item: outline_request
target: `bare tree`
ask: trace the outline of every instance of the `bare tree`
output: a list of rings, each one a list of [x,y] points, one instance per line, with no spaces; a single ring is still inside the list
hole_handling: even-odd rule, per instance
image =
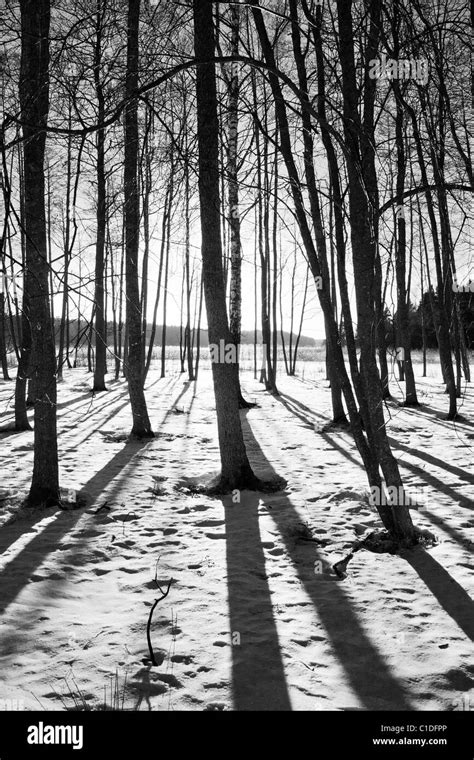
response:
[[[211,0],[193,0],[193,8],[195,53],[197,67],[196,82],[199,161],[199,188],[201,223],[203,275],[204,291],[208,324],[209,342],[219,346],[221,341],[228,345],[232,343],[227,317],[222,256],[219,179],[219,126],[218,122],[216,88],[214,25]],[[259,482],[252,470],[247,457],[239,414],[238,376],[236,363],[212,361],[212,370],[221,461],[221,474],[210,486],[211,490],[225,491],[243,488],[257,488]]]
[[[25,213],[24,217],[26,266],[25,286],[29,307],[28,317],[31,325],[34,365],[31,370],[35,377],[34,430],[34,452],[33,475],[27,502],[31,507],[59,502],[59,486],[56,415],[57,410],[56,363],[54,335],[50,304],[45,205],[45,177],[44,168],[46,133],[49,105],[49,46],[50,0],[21,0],[21,68],[19,88],[23,137],[25,196]]]
[[[124,172],[125,267],[126,271],[126,319],[129,339],[127,378],[133,421],[131,434],[138,438],[148,438],[154,435],[150,424],[144,392],[143,340],[141,303],[138,279],[138,265],[140,220],[138,186],[138,119],[137,108],[139,33],[140,0],[128,0],[128,7],[126,97],[124,137],[125,141]]]
[[[238,61],[230,63],[230,76],[226,76],[228,103],[227,173],[230,259],[230,279],[229,324],[231,334],[236,347],[237,363],[239,372],[239,354],[241,338],[242,286],[242,263],[241,228],[239,200],[238,164],[239,150],[239,116],[238,112],[240,87]],[[237,56],[239,52],[240,14],[238,5],[231,5],[229,10],[231,30],[231,55]],[[239,375],[239,402],[240,408],[249,408],[253,405],[246,401],[242,394]]]
[[[102,78],[103,38],[103,28],[106,3],[102,0],[96,0],[95,19],[94,59],[93,69],[95,93],[97,101],[97,118],[99,126],[96,135],[96,154],[97,202],[96,220],[97,224],[96,237],[95,268],[95,293],[94,297],[95,315],[95,360],[93,392],[106,391],[105,376],[107,369],[106,361],[107,343],[107,326],[105,320],[105,296],[104,275],[106,231],[106,184],[105,161],[105,129],[103,125],[105,118],[105,98]]]

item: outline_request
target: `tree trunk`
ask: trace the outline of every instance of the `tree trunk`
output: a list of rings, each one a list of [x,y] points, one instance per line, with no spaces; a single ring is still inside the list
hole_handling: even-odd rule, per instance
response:
[[[15,430],[26,430],[31,429],[28,418],[26,401],[28,374],[30,363],[32,338],[31,333],[31,322],[29,308],[29,299],[26,284],[26,248],[25,225],[25,195],[24,172],[24,163],[23,150],[19,157],[20,210],[22,263],[24,273],[23,282],[23,291],[22,304],[19,319],[19,348],[18,365],[15,386]],[[18,294],[15,302],[18,310]]]
[[[191,309],[192,281],[190,267],[190,197],[189,174],[189,165],[187,161],[184,168],[185,174],[185,268],[186,290],[186,312],[185,343],[186,355],[189,381],[195,381],[194,370],[193,344],[191,332]]]
[[[279,300],[280,322],[280,337],[286,374],[290,376],[291,356],[291,351],[288,359],[284,331],[283,306],[282,292],[283,286],[283,268],[281,251],[280,247],[280,256],[279,267],[280,271],[279,276]],[[294,308],[294,284],[296,264],[296,252],[295,254],[295,261],[293,269],[290,299],[290,347],[291,345],[291,338],[293,330]]]
[[[357,408],[345,366],[338,331],[328,290],[323,287],[318,289],[318,295],[323,312],[329,328],[329,339],[351,423],[351,427],[355,442],[363,460],[368,477],[371,486],[380,487],[381,483],[378,462],[374,454],[374,443],[371,437],[371,429],[367,430],[368,443],[362,429],[361,418]],[[298,226],[314,279],[321,279],[322,272],[312,233],[309,227],[298,173],[293,156],[293,149],[285,103],[278,78],[270,73],[269,78],[273,93],[280,134],[280,149],[286,165]],[[262,15],[256,2],[252,2],[255,23],[266,62],[274,69],[275,65],[274,55]],[[351,371],[354,375],[360,405],[364,415],[364,420],[369,418],[368,408],[358,376],[357,359],[354,340],[352,335],[353,352],[349,352],[351,364]],[[386,529],[393,532],[394,526],[393,515],[388,507],[383,506],[378,509]],[[351,335],[352,327],[348,297],[345,318],[347,336]],[[344,266],[340,267],[339,276],[344,285],[341,294],[347,295]],[[324,241],[319,233],[318,242],[320,250],[324,253]],[[296,17],[293,23],[295,34],[298,29],[298,23]],[[304,129],[304,135],[309,136],[311,129]],[[294,15],[296,8],[294,2],[291,9]],[[317,199],[317,193],[312,193],[313,200]],[[311,161],[305,161],[306,165],[311,167]],[[321,9],[318,5],[317,10],[320,16]],[[338,256],[338,268],[341,263]],[[317,220],[317,209],[314,216]]]
[[[433,245],[433,251],[435,263],[437,280],[438,314],[436,327],[441,369],[449,397],[449,404],[448,419],[455,419],[457,412],[457,403],[456,390],[449,335],[449,319],[445,301],[445,291],[447,286],[443,276],[441,257],[441,249],[435,210],[431,191],[427,189],[425,195]],[[422,139],[419,128],[416,113],[408,102],[402,97],[402,102],[410,117],[412,126],[413,135],[416,147],[422,185],[428,187],[429,185]],[[434,169],[436,162],[434,154],[431,150],[431,157]],[[441,178],[435,174],[435,182],[442,182]],[[428,108],[422,97],[422,109]]]
[[[170,183],[170,212],[167,217],[166,235],[166,239],[164,255],[164,270],[163,293],[162,324],[161,349],[161,378],[165,378],[166,364],[166,348],[167,326],[167,309],[168,287],[168,275],[169,269],[170,247],[171,225],[171,200],[174,194],[174,172],[172,169]]]
[[[203,295],[203,281],[201,276],[199,288],[199,302],[198,315],[196,329],[196,357],[194,365],[194,381],[197,381],[200,361],[201,335],[201,321],[202,317]]]
[[[299,345],[303,327],[304,316],[308,290],[310,268],[309,270],[309,266],[306,272],[303,299],[298,330],[295,341],[293,352],[291,375],[294,376],[296,372],[296,365]],[[341,389],[339,382],[338,380],[336,386],[340,394]],[[340,417],[339,422],[344,421]]]
[[[70,247],[71,227],[70,212],[71,190],[71,163],[72,137],[68,136],[67,152],[66,181],[65,214],[63,219],[64,229],[64,263],[63,286],[63,293],[59,334],[58,363],[58,380],[63,380],[64,351],[66,340],[66,322],[68,319],[68,283],[70,256]],[[69,114],[69,128],[71,128],[71,117]]]
[[[8,369],[6,341],[5,316],[5,299],[4,292],[0,289],[0,360],[2,368],[3,378],[5,380],[10,380]]]
[[[35,365],[34,448],[33,476],[27,502],[30,507],[59,503],[59,485],[56,418],[57,410],[56,365],[54,334],[50,307],[46,225],[44,161],[47,123],[49,106],[49,42],[50,0],[21,0],[21,47],[20,102],[24,141],[25,219],[26,272],[25,287],[29,304],[29,313],[32,329],[32,340]]]
[[[144,231],[144,247],[142,267],[142,282],[141,303],[142,325],[142,359],[143,371],[145,371],[146,361],[147,322],[148,302],[148,278],[150,243],[150,199],[152,188],[152,164],[153,148],[151,142],[154,138],[154,134],[152,116],[147,108],[146,116],[143,155],[141,164],[142,188],[143,229]]]
[[[277,258],[278,252],[277,248],[278,226],[278,131],[276,131],[275,138],[274,169],[273,217],[272,244],[272,256],[273,272],[271,278],[271,294],[270,292],[271,308],[272,340],[272,365],[273,393],[279,395],[277,389],[276,383],[278,360],[278,336],[277,313]],[[269,268],[270,274],[272,271],[272,267],[270,264]]]
[[[411,356],[408,310],[409,306],[409,289],[407,289],[406,272],[406,224],[404,208],[402,202],[397,208],[395,219],[396,231],[395,264],[397,287],[397,309],[398,347],[403,350],[403,356],[398,359],[404,370],[405,390],[405,406],[418,406],[416,387]],[[397,196],[402,197],[405,188],[406,164],[404,125],[404,113],[399,99],[397,96],[396,113],[397,178],[396,183]],[[399,91],[398,83],[393,83],[395,94],[398,95]]]
[[[96,174],[97,183],[96,242],[95,269],[95,363],[93,387],[94,392],[106,391],[105,376],[107,371],[106,360],[106,341],[104,270],[104,260],[106,229],[106,190],[105,167],[105,130],[102,126],[98,128],[96,138],[97,161]],[[100,125],[105,119],[105,102],[101,77],[102,53],[102,30],[104,7],[104,0],[96,0],[96,34],[94,56],[94,81],[98,107],[97,117]]]
[[[219,128],[217,110],[215,63],[211,61],[215,54],[214,28],[211,0],[193,0],[194,34],[195,53],[197,61],[196,84],[199,162],[199,187],[204,291],[208,324],[209,342],[218,346],[232,343],[227,317],[221,242],[218,155]],[[259,484],[247,459],[239,413],[237,364],[212,361],[212,373],[216,407],[221,466],[220,476],[211,487],[220,491],[253,487]]]
[[[151,328],[145,368],[145,379],[147,375],[151,364],[157,325],[157,316],[159,304],[159,300],[161,291],[161,283],[165,250],[167,243],[167,231],[169,228],[168,222],[171,212],[171,206],[172,200],[168,185],[165,197],[161,230],[161,239],[160,254],[158,274],[158,278],[155,296]]]
[[[141,303],[138,278],[139,233],[140,224],[138,186],[137,178],[138,168],[138,126],[137,99],[134,95],[138,88],[138,52],[140,0],[128,0],[127,59],[125,125],[124,134],[125,144],[124,167],[125,260],[126,278],[126,317],[129,341],[127,378],[133,421],[131,435],[137,438],[153,438],[144,392],[143,338]]]
[[[32,335],[31,337],[30,318],[29,299],[26,290],[26,273],[25,276],[25,283],[22,303],[21,322],[20,351],[15,386],[15,430],[19,431],[31,429],[28,418],[26,401],[28,374],[30,363]]]
[[[230,261],[230,282],[229,321],[230,331],[235,347],[237,363],[237,375],[239,387],[239,408],[248,408],[253,405],[248,403],[243,396],[240,385],[240,371],[239,360],[241,336],[241,322],[242,292],[241,279],[242,257],[240,223],[238,173],[237,167],[238,157],[238,110],[240,86],[237,62],[232,62],[228,85],[228,137],[227,160],[229,231]],[[240,17],[238,5],[231,5],[229,10],[231,27],[231,55],[239,55],[239,23]]]
[[[374,274],[377,239],[375,232],[375,216],[379,207],[374,207],[377,197],[376,178],[373,149],[374,142],[373,107],[375,96],[375,82],[366,78],[364,94],[364,120],[363,127],[358,112],[358,93],[355,73],[354,42],[351,7],[348,3],[338,4],[339,54],[342,70],[344,133],[348,156],[347,164],[351,236],[361,358],[362,378],[369,411],[369,421],[376,446],[375,452],[388,486],[395,486],[397,494],[403,491],[400,473],[388,441],[383,413],[382,388],[375,358],[375,336],[373,328],[376,323],[374,291]],[[392,505],[393,531],[398,537],[413,540],[415,536],[415,531],[408,508],[396,496]],[[371,6],[370,26],[367,50],[369,59],[377,52],[381,7],[381,0],[374,0]]]

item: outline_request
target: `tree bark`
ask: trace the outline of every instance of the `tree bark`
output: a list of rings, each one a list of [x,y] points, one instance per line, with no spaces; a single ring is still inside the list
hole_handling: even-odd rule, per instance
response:
[[[26,400],[27,390],[28,374],[30,363],[32,339],[28,292],[26,286],[26,248],[25,225],[25,194],[24,171],[24,161],[23,150],[21,150],[19,157],[20,210],[22,262],[24,274],[23,285],[23,293],[20,317],[18,322],[19,346],[18,366],[15,384],[15,430],[19,431],[32,429],[28,419]],[[18,312],[18,296],[16,302]]]
[[[3,378],[5,380],[10,380],[8,369],[6,342],[6,331],[5,327],[6,323],[5,316],[5,298],[3,290],[0,290],[0,360],[2,368]],[[4,276],[1,273],[0,276]]]
[[[373,109],[375,97],[375,82],[365,77],[363,122],[359,116],[358,107],[358,90],[355,73],[354,40],[351,6],[348,1],[338,4],[339,54],[342,70],[344,133],[348,154],[349,206],[354,275],[358,318],[358,326],[361,354],[360,361],[362,378],[369,411],[369,419],[375,444],[374,450],[388,486],[395,486],[397,494],[403,491],[400,473],[388,441],[383,412],[382,388],[375,358],[375,338],[374,327],[376,320],[374,289],[374,276],[378,226],[374,218],[378,210],[376,180],[374,161],[374,132]],[[415,539],[415,531],[408,508],[395,497],[392,505],[393,531],[398,537],[410,540]],[[372,59],[377,52],[381,18],[381,0],[373,0],[371,10],[367,52],[368,58]]]
[[[21,67],[19,92],[24,141],[25,215],[26,276],[25,281],[32,331],[35,385],[34,424],[34,452],[33,475],[27,503],[30,507],[59,503],[59,485],[56,418],[57,410],[56,366],[55,345],[50,303],[45,204],[45,186],[44,165],[46,134],[49,106],[49,42],[50,0],[21,0]]]
[[[96,138],[97,164],[96,171],[97,187],[96,238],[95,279],[95,362],[93,388],[94,392],[106,391],[105,376],[107,371],[106,360],[107,339],[106,334],[105,312],[104,261],[106,230],[106,190],[105,167],[105,130],[102,126],[98,128]],[[96,34],[94,56],[94,81],[98,107],[97,115],[99,124],[103,123],[105,116],[105,102],[101,77],[102,51],[102,30],[104,7],[104,0],[96,0]]]
[[[228,138],[227,161],[229,227],[230,267],[229,323],[231,335],[236,347],[237,373],[239,388],[239,408],[248,408],[252,406],[243,396],[240,385],[240,374],[239,359],[241,336],[242,289],[241,280],[242,256],[240,228],[239,193],[237,161],[238,161],[238,108],[240,88],[238,63],[233,61],[228,82]],[[238,5],[231,5],[229,10],[231,27],[231,55],[239,55],[239,39],[240,17]]]
[[[138,276],[139,234],[140,221],[139,216],[139,203],[137,175],[138,171],[138,120],[136,92],[138,88],[138,53],[140,0],[128,0],[127,59],[125,123],[124,190],[126,294],[126,316],[129,342],[127,379],[133,420],[131,435],[137,438],[149,438],[154,436],[150,422],[144,392],[144,377],[142,315]]]
[[[404,368],[405,391],[405,406],[418,406],[416,386],[411,356],[408,310],[409,306],[409,292],[407,292],[406,269],[406,222],[403,204],[398,206],[395,220],[396,230],[395,265],[397,288],[397,311],[398,347],[403,348],[403,356],[399,359]],[[397,195],[401,196],[405,190],[406,162],[404,126],[404,114],[401,103],[397,97],[396,110],[396,121],[397,171],[396,189]],[[398,83],[394,83],[395,95],[399,90]]]
[[[212,60],[215,54],[214,26],[211,0],[193,0],[194,34],[195,53],[197,61],[196,83],[199,163],[199,188],[204,292],[208,324],[209,342],[220,347],[221,339],[228,346],[232,341],[227,318],[221,241],[218,157],[219,153],[218,139],[219,129],[217,109],[215,64]],[[212,361],[212,373],[216,407],[221,466],[220,476],[210,488],[221,491],[257,486],[258,482],[250,466],[246,453],[239,413],[237,364]]]
[[[285,101],[278,78],[270,73],[269,78],[273,93],[280,134],[280,149],[287,169],[297,222],[313,277],[320,279],[323,274],[307,218],[298,172],[295,164]],[[329,330],[328,338],[334,357],[351,424],[355,442],[363,460],[371,486],[380,487],[381,482],[378,463],[372,453],[372,444],[369,438],[370,447],[363,433],[361,421],[345,366],[340,340],[327,287],[318,289],[318,296]],[[275,59],[263,18],[257,2],[252,2],[254,19],[266,62],[275,69]],[[385,526],[390,531],[393,527],[393,519],[389,509],[383,506],[379,511]],[[319,234],[318,239],[319,247],[324,253],[324,242]],[[352,326],[349,318],[346,329],[348,336]],[[344,282],[345,274],[343,267],[340,275]],[[354,344],[354,358],[357,363]],[[365,402],[362,398],[361,407]],[[370,436],[370,429],[366,434]],[[365,415],[368,420],[368,411]]]

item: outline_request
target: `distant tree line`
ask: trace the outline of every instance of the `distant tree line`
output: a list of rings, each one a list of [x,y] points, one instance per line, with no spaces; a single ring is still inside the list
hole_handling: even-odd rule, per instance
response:
[[[410,345],[411,349],[419,350],[424,347],[430,349],[438,349],[439,345],[436,326],[439,322],[439,305],[438,296],[432,288],[424,294],[418,305],[409,304],[409,313],[408,318]],[[460,292],[458,296],[460,319],[464,334],[467,348],[473,350],[474,346],[474,292]],[[387,345],[392,348],[397,347],[397,312],[392,313],[387,309],[385,313],[385,330]]]

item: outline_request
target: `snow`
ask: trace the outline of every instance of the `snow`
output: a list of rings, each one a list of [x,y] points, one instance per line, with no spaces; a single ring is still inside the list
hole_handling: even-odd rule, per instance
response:
[[[267,395],[249,372],[243,372],[243,392],[260,406],[241,414],[249,456],[259,476],[279,475],[289,480],[286,491],[270,494],[245,492],[218,498],[189,492],[187,478],[204,479],[218,470],[219,460],[210,370],[201,368],[197,389],[177,373],[163,379],[151,370],[147,386],[147,399],[156,439],[142,443],[126,441],[131,425],[126,382],[109,382],[109,392],[91,398],[89,377],[84,369],[68,370],[59,388],[59,444],[62,488],[87,494],[87,506],[73,510],[47,509],[33,515],[18,507],[27,490],[32,467],[32,432],[1,432],[0,705],[16,700],[26,709],[101,709],[120,704],[126,709],[183,710],[451,710],[474,701],[472,577],[474,390],[466,388],[459,422],[446,422],[447,400],[435,365],[424,379],[416,368],[421,410],[406,409],[391,401],[387,406],[388,428],[407,486],[423,494],[425,502],[412,512],[416,525],[437,535],[438,544],[393,556],[359,549],[348,565],[346,579],[339,579],[331,566],[349,555],[355,542],[382,525],[368,501],[366,477],[349,433],[342,430],[321,431],[330,418],[330,392],[320,370],[311,381],[279,376],[280,399]],[[163,590],[172,579],[169,595],[157,605],[150,632],[158,666],[150,666],[145,632],[151,604],[161,595],[154,576]],[[11,423],[13,382],[0,382],[0,428]]]

